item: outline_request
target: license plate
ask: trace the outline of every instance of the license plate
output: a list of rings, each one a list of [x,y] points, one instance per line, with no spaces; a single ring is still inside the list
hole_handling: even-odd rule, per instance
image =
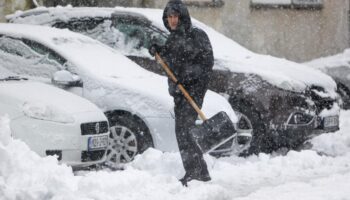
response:
[[[88,140],[88,150],[102,149],[107,148],[108,144],[108,135],[103,135],[105,136],[101,136],[89,137]]]
[[[338,116],[333,116],[329,117],[325,117],[324,120],[324,126],[325,128],[330,127],[338,126],[339,122],[339,120]]]

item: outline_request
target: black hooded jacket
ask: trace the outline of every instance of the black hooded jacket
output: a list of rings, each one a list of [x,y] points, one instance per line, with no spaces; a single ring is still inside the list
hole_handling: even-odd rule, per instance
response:
[[[205,91],[211,74],[214,62],[212,47],[207,34],[202,30],[192,26],[190,15],[186,7],[181,0],[170,0],[164,10],[163,17],[163,22],[165,26],[170,32],[170,34],[163,48],[161,49],[160,54],[163,57],[178,79],[180,83],[184,85],[186,89],[190,90],[194,87],[205,87]],[[179,23],[176,30],[171,30],[168,23],[167,18],[169,11],[179,13]],[[169,92],[173,97],[176,86],[170,79],[169,82]]]

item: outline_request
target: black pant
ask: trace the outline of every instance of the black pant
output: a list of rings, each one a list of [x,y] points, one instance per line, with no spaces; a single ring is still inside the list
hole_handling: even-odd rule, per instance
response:
[[[176,95],[174,95],[174,101],[175,105],[174,109],[175,115],[175,128],[176,136],[183,164],[186,174],[190,176],[195,178],[199,178],[205,176],[209,176],[209,174],[205,160],[203,158],[203,154],[200,149],[196,142],[190,136],[190,129],[195,126],[195,122],[197,118],[198,114],[181,93]],[[206,88],[201,87],[191,91],[192,87],[188,92],[200,108],[202,106],[203,100],[206,90]]]

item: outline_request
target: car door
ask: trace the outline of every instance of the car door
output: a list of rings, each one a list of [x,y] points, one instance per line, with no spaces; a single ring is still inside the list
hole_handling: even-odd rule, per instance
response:
[[[29,77],[47,83],[51,83],[52,78],[55,73],[62,70],[66,70],[74,73],[74,66],[64,58],[56,52],[42,44],[32,40],[21,38],[17,38],[9,36],[0,35],[0,60],[4,68],[18,75]],[[78,87],[74,87],[64,88],[78,95],[82,95],[82,89],[79,84]]]

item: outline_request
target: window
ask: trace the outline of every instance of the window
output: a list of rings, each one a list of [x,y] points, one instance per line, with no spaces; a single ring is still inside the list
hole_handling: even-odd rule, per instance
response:
[[[120,42],[125,43],[120,45],[125,45],[127,49],[131,48],[130,51],[137,50],[148,49],[152,43],[156,43],[160,45],[164,45],[167,37],[167,35],[161,30],[147,22],[139,19],[128,16],[124,17],[120,16],[119,18],[115,17],[113,23],[113,27],[119,31],[121,35],[116,39]]]
[[[5,53],[6,53],[24,58],[29,58],[27,59],[33,58],[37,58],[40,56],[37,54],[32,52],[32,50],[27,46],[19,40],[14,38],[3,36],[1,36],[0,39],[0,50],[1,50]]]
[[[323,0],[251,0],[251,2],[250,4],[252,8],[286,8],[305,9],[321,9],[323,6]]]
[[[222,0],[183,0],[184,3],[189,6],[202,7],[222,7],[224,5],[224,1]]]
[[[42,55],[46,55],[48,60],[54,61],[61,65],[63,65],[68,61],[62,57],[55,52],[43,45],[33,41],[25,39],[22,39],[23,42],[27,45],[33,50],[38,53]]]
[[[24,40],[16,38],[5,36],[0,36],[0,63],[2,63],[2,66],[12,72],[17,74],[26,76],[27,75],[46,78],[51,78],[53,73],[59,70],[64,69],[64,66],[60,63],[63,61],[59,59],[55,53],[50,53],[50,50],[46,47],[42,45],[29,40]],[[36,46],[31,44],[37,44]],[[30,44],[31,46],[27,45]]]
[[[74,19],[74,18],[67,22],[63,21],[58,21],[52,26],[54,27],[62,29],[67,28],[72,31],[77,32],[81,32],[83,33],[89,30],[95,29],[99,24],[103,23],[103,22],[105,19],[101,17],[97,17],[93,18],[86,18]]]

